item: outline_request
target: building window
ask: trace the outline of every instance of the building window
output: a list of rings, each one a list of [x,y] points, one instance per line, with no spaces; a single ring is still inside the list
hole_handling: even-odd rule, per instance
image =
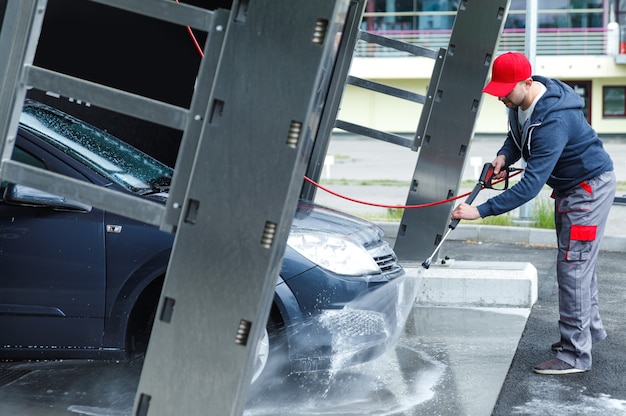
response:
[[[456,12],[458,8],[459,0],[367,0],[364,30],[373,31],[408,31],[451,30],[453,25]],[[538,29],[604,28],[606,22],[605,16],[609,7],[609,0],[541,0],[538,5]],[[509,29],[524,28],[526,21],[526,0],[511,0],[505,28]],[[616,0],[618,3],[616,9],[617,14],[623,11],[625,0]]]
[[[603,89],[603,117],[626,117],[626,86],[605,86]]]
[[[604,7],[608,8],[607,0],[589,0],[584,2],[576,0],[542,0],[538,6],[538,28],[543,29],[588,28],[599,28],[604,26]],[[506,28],[525,28],[525,15],[527,4],[526,0],[511,0],[509,12],[507,16]]]
[[[605,55],[606,27],[609,22],[609,6],[612,5],[618,22],[626,34],[626,0],[541,0],[537,6],[537,55]],[[361,29],[412,44],[417,44],[432,49],[447,48],[459,5],[459,0],[367,0]],[[499,51],[525,51],[525,28],[527,21],[527,0],[510,0],[510,5],[499,46]],[[408,53],[371,45],[363,48],[361,44],[357,48],[357,56],[408,56]],[[626,45],[626,39],[623,35],[622,42]]]
[[[426,30],[451,30],[453,25],[458,5],[458,0],[367,0],[363,30],[374,31],[403,31]]]

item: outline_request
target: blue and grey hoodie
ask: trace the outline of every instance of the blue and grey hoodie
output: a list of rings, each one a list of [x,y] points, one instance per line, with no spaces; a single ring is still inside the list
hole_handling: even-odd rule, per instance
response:
[[[507,168],[522,158],[527,162],[523,177],[519,182],[507,190],[477,207],[481,217],[496,215],[512,210],[533,199],[541,190],[544,184],[549,185],[557,194],[561,194],[583,182],[613,169],[613,163],[595,131],[587,122],[582,111],[584,101],[572,88],[560,81],[539,76],[533,76],[533,80],[543,83],[547,90],[537,103],[529,119],[520,132],[517,109],[508,109],[509,131],[504,144],[497,154],[505,156]]]

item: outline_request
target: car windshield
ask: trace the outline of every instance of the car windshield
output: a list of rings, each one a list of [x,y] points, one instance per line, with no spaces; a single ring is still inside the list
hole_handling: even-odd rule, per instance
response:
[[[95,127],[52,108],[38,103],[27,101],[20,117],[20,124],[26,129],[111,181],[124,187],[132,192],[144,194],[158,192],[165,192],[169,190],[173,170],[150,156],[115,137]]]

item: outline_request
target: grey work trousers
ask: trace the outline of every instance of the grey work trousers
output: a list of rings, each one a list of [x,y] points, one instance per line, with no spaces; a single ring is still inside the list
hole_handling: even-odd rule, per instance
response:
[[[559,328],[563,350],[557,354],[558,358],[579,369],[590,370],[592,366],[591,350],[593,342],[599,342],[607,336],[599,313],[596,268],[598,255],[609,212],[615,196],[616,182],[614,171],[609,171],[595,178],[581,183],[564,194],[555,196],[555,220],[558,243],[557,266],[557,276],[559,300]]]

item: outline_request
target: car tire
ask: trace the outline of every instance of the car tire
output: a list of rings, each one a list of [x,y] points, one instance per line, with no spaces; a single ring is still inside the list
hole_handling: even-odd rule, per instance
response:
[[[267,326],[264,329],[263,334],[257,343],[255,354],[255,358],[253,364],[253,370],[252,383],[256,382],[265,369],[268,360],[270,355],[270,341]]]
[[[288,347],[286,337],[286,331],[278,310],[274,307],[271,311],[267,324],[264,331],[264,335],[257,345],[253,371],[254,372],[248,396],[251,400],[260,396],[265,389],[270,389],[277,384],[281,384],[288,375],[290,371],[290,366],[288,358]]]

